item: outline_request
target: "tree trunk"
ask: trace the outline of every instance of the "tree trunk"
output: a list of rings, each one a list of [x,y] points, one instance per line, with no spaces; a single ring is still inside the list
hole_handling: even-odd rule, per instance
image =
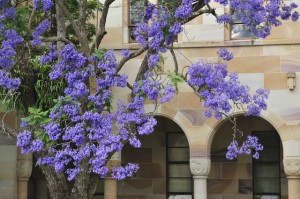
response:
[[[85,172],[82,173],[77,176],[74,182],[68,182],[64,173],[56,173],[54,169],[53,168],[49,166],[45,166],[44,168],[43,166],[43,172],[45,176],[47,181],[47,185],[50,193],[50,198],[53,199],[90,199],[93,197],[99,177],[98,175]]]
[[[67,183],[67,181],[64,174],[62,173],[56,173],[53,167],[47,166],[46,165],[43,169],[43,172],[45,176],[47,181],[47,185],[49,190],[50,196],[51,199],[71,199]]]
[[[61,9],[57,3],[56,4],[55,6],[56,10],[57,32],[57,36],[60,37],[65,38],[66,36],[66,31],[64,15]],[[59,56],[61,56],[60,53],[63,49],[65,45],[63,42],[59,41],[57,41],[57,51]]]

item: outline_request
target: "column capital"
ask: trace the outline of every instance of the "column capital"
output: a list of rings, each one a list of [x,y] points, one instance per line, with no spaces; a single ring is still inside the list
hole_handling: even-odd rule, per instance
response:
[[[18,179],[22,178],[29,179],[30,175],[31,177],[32,167],[32,162],[27,160],[18,160],[16,164],[17,176]]]
[[[197,158],[195,157],[190,159],[190,166],[191,172],[194,177],[197,176],[207,177],[210,171],[211,162],[210,158],[205,158],[201,157]]]
[[[284,157],[283,161],[285,174],[289,177],[290,175],[290,177],[294,176],[295,177],[299,177],[300,179],[300,157],[296,156],[294,157]]]

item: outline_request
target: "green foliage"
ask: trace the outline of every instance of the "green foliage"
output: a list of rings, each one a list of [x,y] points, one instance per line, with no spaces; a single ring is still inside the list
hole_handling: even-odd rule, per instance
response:
[[[37,71],[37,77],[36,81],[34,85],[35,91],[37,95],[38,99],[36,103],[36,107],[47,109],[48,109],[54,106],[54,99],[58,98],[63,92],[63,88],[65,87],[66,83],[64,80],[52,81],[50,80],[49,75],[49,74],[51,70],[51,66],[47,64],[41,64],[39,61],[40,57],[36,56],[34,59],[30,59],[30,63],[33,68]]]
[[[33,58],[28,60],[26,64],[22,66],[24,68],[17,68],[13,71],[13,75],[21,79],[22,84],[18,90],[14,91],[8,91],[4,89],[0,89],[0,102],[6,106],[10,110],[16,110],[24,113],[28,113],[27,112],[28,107],[34,107],[42,109],[47,110],[54,106],[54,99],[58,98],[62,94],[66,84],[65,80],[51,81],[49,75],[51,70],[51,66],[46,64],[42,64],[39,62],[40,56],[36,56]]]
[[[96,11],[102,8],[102,4],[100,3],[97,4],[97,0],[88,0],[87,3],[87,7],[86,12],[87,10],[87,16],[86,27],[88,40],[91,41],[96,32],[96,28],[94,24],[93,24],[88,21],[95,18],[95,11]],[[72,15],[74,19],[78,18],[80,13],[79,12],[79,5],[77,1],[71,0],[64,0],[64,2],[66,6]],[[74,44],[79,46],[78,37],[72,27],[73,26],[68,26],[67,29],[67,39],[71,41]]]
[[[94,56],[98,58],[100,60],[104,60],[104,56],[107,51],[107,49],[95,49],[93,55]]]
[[[167,78],[171,83],[171,84],[175,86],[176,90],[178,90],[177,85],[180,83],[186,82],[185,81],[182,77],[181,75],[176,74],[173,72],[168,71],[167,74]]]
[[[43,109],[30,107],[28,110],[29,114],[27,117],[22,118],[22,120],[27,121],[30,126],[39,127],[41,126],[39,125],[44,125],[48,124],[51,120],[52,119],[48,117],[49,111],[43,111],[41,110]],[[36,138],[42,141],[46,146],[47,147],[52,145],[56,143],[56,142],[51,141],[48,135],[44,130],[43,128],[35,128],[35,129],[33,132]]]
[[[48,117],[49,111],[42,111],[42,109],[38,108],[31,107],[28,109],[29,115],[29,116],[22,118],[22,120],[27,121],[30,126],[35,126],[39,125],[48,124],[51,120],[52,119]]]
[[[182,75],[178,75],[172,72],[168,71],[167,76],[170,81],[175,85],[179,83],[182,83],[186,81],[180,76]]]
[[[32,10],[32,9],[27,6],[18,6],[16,10],[16,15],[17,15],[15,23],[16,29],[16,31],[22,35],[26,35],[26,34],[28,30],[28,21],[29,21]]]

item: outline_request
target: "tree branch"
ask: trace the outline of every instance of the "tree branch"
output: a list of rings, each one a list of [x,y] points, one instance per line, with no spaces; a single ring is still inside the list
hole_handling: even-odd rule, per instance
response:
[[[64,15],[63,11],[59,5],[57,4],[55,5],[56,13],[57,29],[57,37],[64,38],[66,37],[66,27],[64,21]],[[60,60],[61,56],[60,53],[63,49],[64,47],[64,43],[59,40],[57,40],[57,47],[59,58]]]
[[[28,30],[28,33],[30,33],[32,24],[33,17],[35,13],[35,9],[33,9],[30,16],[28,24],[28,28],[27,26]]]
[[[1,133],[2,133],[6,134],[9,138],[13,137],[11,138],[17,138],[17,134],[18,135],[16,131],[17,130],[15,130],[11,128],[6,125],[5,124],[3,120],[0,122],[0,129]]]
[[[146,49],[147,51],[149,47],[147,45],[146,47],[142,47],[129,55],[128,57],[123,57],[121,61],[120,59],[120,61],[117,68],[116,73],[117,73],[121,70],[123,66],[127,61],[136,57],[140,55],[146,51]]]
[[[79,28],[75,22],[71,14],[67,9],[61,0],[55,0],[55,1],[61,9],[62,10],[64,15],[67,17],[71,24],[78,37],[80,45],[84,48],[83,51],[86,55],[88,49],[86,49],[86,46],[88,46],[88,43],[86,43],[82,35],[81,36],[81,32]]]
[[[164,47],[165,47],[170,50],[172,56],[175,66],[174,72],[177,76],[178,74],[178,67],[179,69],[178,64],[177,58],[174,51],[173,46],[164,45]]]
[[[207,8],[205,9],[200,9],[196,11],[192,12],[191,16],[190,16],[185,19],[180,21],[183,25],[184,24],[203,14],[211,14],[216,17],[217,17],[219,16],[215,13],[215,9],[210,7],[210,5],[208,4],[206,4]]]
[[[58,36],[54,37],[49,37],[41,38],[41,41],[46,42],[55,42],[59,41],[67,43],[71,43],[71,41],[70,41],[64,37]]]
[[[97,33],[96,32],[96,37],[95,41],[92,46],[91,49],[92,52],[95,48],[98,48],[103,38],[107,33],[105,29],[105,26],[109,9],[109,6],[116,0],[106,0],[104,3],[103,7],[102,14],[99,25],[99,29]]]

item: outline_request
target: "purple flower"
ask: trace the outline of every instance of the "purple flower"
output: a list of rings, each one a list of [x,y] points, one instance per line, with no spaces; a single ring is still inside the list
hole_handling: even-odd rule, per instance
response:
[[[112,177],[118,180],[122,180],[126,178],[127,177],[131,177],[136,173],[139,168],[137,164],[134,164],[130,163],[128,164],[124,167],[119,167],[113,168],[112,173]]]
[[[231,160],[235,159],[238,155],[239,153],[238,144],[236,140],[233,140],[230,144],[227,149],[226,158],[227,159]]]
[[[147,121],[145,123],[138,127],[138,133],[142,135],[147,135],[151,134],[154,130],[154,127],[157,123],[156,119],[152,117],[149,117]]]
[[[44,11],[46,12],[50,11],[54,4],[52,0],[34,0],[34,9],[37,10],[41,9],[43,6]]]
[[[61,129],[60,129],[58,124],[54,123],[50,122],[52,123],[50,123],[44,127],[44,128],[48,134],[48,135],[50,139],[51,140],[55,141],[59,139],[61,135]]]
[[[26,130],[18,134],[17,139],[17,146],[20,147],[22,153],[29,153],[31,148],[30,145],[32,133],[30,131]]]
[[[42,55],[41,59],[40,57],[40,63],[44,64],[52,62],[52,61],[57,59],[57,54],[56,45],[54,45],[50,44],[49,47],[49,49],[45,55]]]
[[[160,59],[160,56],[157,54],[153,54],[149,56],[148,59],[148,67],[151,68],[155,66],[156,66]]]
[[[28,127],[29,125],[29,123],[27,121],[23,120],[21,120],[20,128],[21,127]]]
[[[231,61],[229,60],[233,59],[233,54],[229,52],[226,48],[220,48],[218,52],[216,53],[220,56],[219,57],[226,61]]]
[[[165,90],[163,90],[160,92],[162,95],[161,99],[159,101],[161,104],[166,102],[170,102],[173,97],[176,93],[176,89],[170,85],[166,85],[164,89]]]
[[[49,27],[50,27],[51,23],[48,19],[43,20],[41,23],[40,23],[32,34],[33,37],[36,38],[40,36],[46,32]]]
[[[254,151],[253,158],[257,159],[259,158],[259,154],[258,152],[263,150],[263,146],[262,145],[258,143],[258,138],[254,136],[248,136],[246,140],[243,142],[241,147],[239,147],[237,141],[235,140],[233,140],[230,144],[227,149],[226,158],[230,160],[235,159],[238,155],[243,154],[249,155],[252,153],[252,149]]]
[[[175,12],[175,17],[177,18],[184,19],[191,15],[192,11],[192,1],[189,1],[189,3],[185,4],[182,5],[177,8]]]
[[[130,51],[128,49],[124,49],[122,50],[121,51],[121,55],[127,58],[130,56]]]
[[[297,21],[299,18],[299,14],[296,10],[295,13],[294,11],[291,17],[292,21]]]
[[[34,152],[39,152],[39,151],[43,150],[44,146],[43,142],[41,141],[42,140],[36,139],[32,141],[31,150]]]

